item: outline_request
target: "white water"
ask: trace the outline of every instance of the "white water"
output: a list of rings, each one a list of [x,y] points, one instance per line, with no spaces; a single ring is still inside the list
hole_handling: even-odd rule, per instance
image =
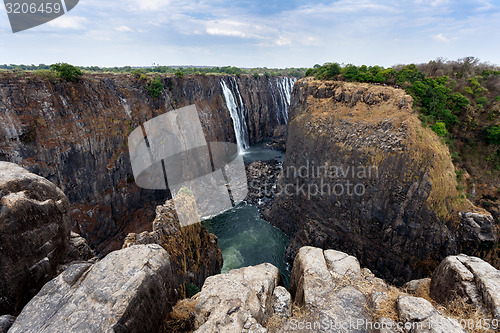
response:
[[[222,78],[220,83],[222,88],[226,103],[233,121],[234,126],[234,130],[236,138],[240,151],[243,151],[249,147],[249,142],[248,129],[244,113],[244,104],[236,81],[233,77],[228,80],[234,80],[228,84]],[[230,89],[231,83],[233,83],[234,89]],[[238,99],[239,103],[236,103]]]
[[[284,121],[284,124],[288,123],[288,114],[289,108],[291,101],[291,96],[293,89],[294,84],[298,80],[295,78],[282,77],[284,78],[276,78],[276,84],[280,98],[281,102],[281,107],[277,104],[277,109],[281,117]]]
[[[230,112],[238,145],[241,151],[245,151],[249,146],[249,140],[248,129],[245,116],[245,107],[244,102],[240,93],[238,84],[235,78],[232,77],[227,79],[227,83],[223,78],[220,82],[223,92],[226,104]],[[276,120],[279,125],[286,125],[288,122],[288,113],[294,84],[298,80],[295,78],[281,77],[273,80],[269,79],[270,90],[275,107],[275,112]]]

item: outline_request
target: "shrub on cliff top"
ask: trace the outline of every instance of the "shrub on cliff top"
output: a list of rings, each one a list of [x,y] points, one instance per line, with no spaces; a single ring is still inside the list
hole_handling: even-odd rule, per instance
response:
[[[155,98],[159,97],[165,88],[163,82],[162,84],[161,80],[159,76],[156,76],[146,87],[147,92],[148,90],[149,95]]]
[[[66,63],[60,63],[56,64],[53,64],[50,66],[51,70],[55,71],[61,78],[67,81],[76,82],[83,74],[80,69],[76,67]]]

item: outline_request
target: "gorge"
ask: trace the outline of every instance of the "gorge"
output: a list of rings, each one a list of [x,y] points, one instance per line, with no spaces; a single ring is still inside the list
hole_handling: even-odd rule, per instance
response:
[[[273,136],[277,128],[285,127],[291,92],[295,78],[285,78],[214,76],[195,76],[183,78],[173,76],[162,78],[165,89],[159,98],[150,97],[145,87],[147,82],[131,75],[89,75],[77,83],[48,80],[34,76],[18,77],[13,74],[2,74],[0,81],[0,160],[15,162],[31,171],[52,181],[63,190],[72,204],[73,229],[86,238],[97,253],[104,254],[121,247],[124,237],[130,232],[148,230],[153,219],[155,207],[167,199],[165,192],[142,190],[134,184],[127,144],[128,134],[146,121],[170,110],[193,104],[197,106],[207,142],[217,141],[238,143],[242,148]]]
[[[118,320],[114,328],[140,332],[141,319],[150,330],[159,330],[159,323],[195,283],[202,291],[187,301],[196,303],[192,313],[195,329],[215,332],[221,327],[235,327],[244,332],[262,328],[276,312],[274,298],[282,298],[312,309],[311,318],[338,318],[348,303],[350,318],[381,318],[365,310],[369,307],[379,308],[378,293],[391,294],[395,289],[380,278],[399,286],[411,280],[429,277],[439,265],[435,282],[414,282],[434,292],[446,290],[457,273],[474,279],[473,288],[462,279],[453,287],[466,289],[472,299],[497,317],[500,306],[496,291],[500,283],[483,288],[484,280],[500,282],[498,270],[477,258],[457,254],[464,253],[485,259],[498,268],[498,227],[489,213],[458,194],[455,170],[448,150],[432,130],[422,126],[413,108],[413,100],[404,90],[377,85],[281,77],[200,75],[180,77],[167,75],[160,79],[165,88],[157,99],[147,93],[147,80],[129,74],[88,74],[75,83],[12,73],[0,73],[0,160],[13,162],[57,185],[69,200],[62,199],[63,228],[53,237],[67,240],[70,228],[83,236],[102,259],[96,262],[80,262],[71,266],[44,286],[23,311],[12,331],[22,331],[31,324],[49,331],[59,328],[57,322],[44,326],[47,318],[56,312],[60,321],[68,315],[76,320],[60,326],[70,329],[82,318],[90,318],[88,326],[103,328],[101,320],[86,310],[73,312],[73,304],[91,304],[93,297],[106,309],[108,302],[121,306],[106,314]],[[219,240],[199,225],[184,230],[175,219],[175,210],[165,191],[145,191],[134,184],[127,145],[127,135],[147,121],[168,111],[192,104],[196,105],[207,142],[233,142],[243,151],[249,181],[259,178],[257,192],[266,181],[274,191],[270,196],[250,191],[247,202],[204,223],[210,232],[217,234],[217,224],[228,224]],[[424,303],[398,291],[390,301],[399,312],[388,319],[412,321],[413,310]],[[8,181],[0,197],[8,213],[12,198],[32,193]],[[452,332],[463,332],[428,303],[419,322],[434,317]],[[319,192],[325,186],[360,185],[364,191],[357,193]],[[286,140],[286,154],[267,149],[267,145],[280,146]],[[56,263],[50,262],[50,272],[39,279],[49,281],[54,275]],[[131,286],[134,294],[128,301],[121,286]],[[101,293],[95,280],[112,286]],[[227,274],[213,276],[222,268],[221,249]],[[47,303],[58,305],[46,312],[39,310]],[[135,316],[126,308],[130,304],[141,316]],[[35,257],[38,266],[44,267],[44,258]],[[244,252],[257,260],[241,260]],[[255,244],[256,232],[266,234]],[[57,249],[61,258],[66,244]],[[289,285],[291,295],[279,285]],[[485,290],[481,301],[476,290]],[[7,166],[23,175],[28,172]],[[234,244],[223,244],[226,236]],[[357,170],[337,173],[331,170]],[[44,197],[35,197],[44,205]],[[36,229],[24,233],[36,235]],[[249,249],[246,243],[259,245]]]

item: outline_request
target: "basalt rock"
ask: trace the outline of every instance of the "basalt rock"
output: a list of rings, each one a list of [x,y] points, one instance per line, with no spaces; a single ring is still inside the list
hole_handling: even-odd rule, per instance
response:
[[[432,277],[430,288],[431,297],[437,301],[444,304],[454,301],[458,298],[463,300],[467,303],[471,304],[489,314],[496,320],[500,320],[500,271],[481,259],[464,255],[447,257],[437,268]]]
[[[186,292],[185,287],[190,284],[201,287],[207,277],[220,273],[222,266],[222,253],[218,245],[216,236],[209,233],[204,226],[199,223],[185,227],[181,227],[175,208],[175,201],[169,200],[163,205],[156,206],[156,217],[152,224],[153,228],[153,232],[145,232],[138,234],[132,233],[127,236],[124,243],[123,249],[138,244],[157,244],[161,246],[170,254],[174,281],[171,282],[179,291],[181,296],[186,296]],[[194,198],[181,192],[176,198],[187,200],[195,203]]]
[[[196,332],[266,332],[263,328],[273,313],[273,293],[280,280],[279,270],[271,264],[261,264],[261,265],[233,270],[226,274],[221,274],[208,278],[200,293],[192,298],[197,301],[195,313],[195,322]]]
[[[171,76],[162,76],[161,80],[166,88],[158,98],[151,97],[146,90],[147,81],[125,74],[87,74],[78,82],[67,82],[42,78],[32,74],[20,77],[12,73],[0,73],[0,160],[18,163],[29,170],[50,180],[62,189],[72,204],[71,217],[74,231],[83,236],[99,256],[121,247],[123,240],[128,233],[140,231],[151,231],[150,221],[155,218],[155,207],[168,199],[168,192],[142,189],[135,185],[127,145],[129,133],[145,122],[168,111],[193,104],[197,107],[207,142],[236,142],[231,116],[226,104],[221,86],[221,80],[231,81],[231,88],[235,98],[241,106],[247,123],[250,144],[273,136],[275,128],[286,123],[285,116],[288,108],[287,95],[293,80],[286,78],[273,78],[245,76],[237,77],[216,75],[175,77]]]
[[[362,264],[378,275],[400,285],[407,281],[428,276],[446,256],[463,252],[479,256],[489,255],[483,249],[490,249],[497,238],[489,214],[478,209],[465,199],[461,200],[457,189],[456,174],[447,148],[430,128],[423,127],[412,109],[413,99],[401,89],[365,84],[319,81],[305,79],[296,83],[292,99],[285,161],[277,183],[277,195],[271,209],[263,213],[266,219],[289,235],[290,241],[287,251],[287,260],[292,261],[300,247],[308,245],[324,248],[334,248],[356,256]]]
[[[20,332],[52,333],[63,332],[157,332],[161,327],[161,323],[172,307],[171,303],[175,298],[172,283],[172,273],[169,254],[157,244],[140,245],[113,252],[100,261],[93,265],[85,263],[72,265],[56,278],[47,283],[39,293],[25,307],[12,326],[9,332],[13,333]]]
[[[70,231],[69,202],[64,193],[51,182],[41,177],[31,173],[19,166],[8,162],[0,162],[0,314],[18,313],[27,302],[41,289],[44,284],[55,276],[58,265],[65,261]]]

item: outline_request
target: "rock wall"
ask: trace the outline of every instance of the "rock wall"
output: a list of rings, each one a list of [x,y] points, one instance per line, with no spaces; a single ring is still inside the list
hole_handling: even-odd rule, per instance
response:
[[[209,233],[204,226],[199,223],[183,227],[182,228],[175,209],[175,205],[173,200],[169,200],[163,205],[156,206],[156,217],[153,223],[153,232],[133,233],[127,235],[123,247],[126,248],[133,245],[146,244],[157,244],[163,247],[169,254],[171,258],[173,275],[172,285],[179,290],[179,297],[187,297],[186,287],[193,284],[199,288],[204,284],[206,278],[220,273],[223,263],[222,252],[218,245],[216,236]],[[196,204],[193,197],[184,193],[180,193],[175,199],[187,201],[192,204]]]
[[[282,171],[278,179],[277,195],[272,208],[265,213],[267,219],[288,234],[291,240],[287,252],[288,259],[293,260],[299,248],[305,245],[342,250],[353,255],[379,276],[400,283],[429,274],[446,256],[463,251],[484,256],[496,243],[493,220],[490,215],[477,209],[458,193],[454,168],[447,148],[431,130],[423,127],[412,109],[412,98],[402,90],[389,87],[341,82],[323,82],[305,79],[295,85],[291,106],[286,155]],[[475,211],[479,214],[464,213]]]
[[[70,234],[69,201],[62,191],[52,183],[41,177],[29,172],[25,169],[14,164],[6,162],[0,162],[0,315],[19,313],[24,305],[39,291],[44,284],[56,275],[58,265],[62,264],[66,257]]]
[[[165,202],[167,194],[160,191],[149,191],[138,188],[134,183],[127,146],[128,134],[144,122],[168,111],[196,103],[207,141],[220,141],[235,142],[233,123],[222,92],[221,80],[232,81],[241,93],[241,102],[248,127],[250,143],[272,136],[276,127],[284,124],[283,115],[287,107],[283,101],[288,97],[281,91],[285,78],[210,76],[161,77],[166,88],[158,98],[151,98],[146,89],[147,82],[131,75],[121,74],[107,74],[85,75],[83,79],[75,83],[48,80],[31,74],[0,73],[0,160],[15,162],[53,182],[64,191],[72,204],[71,215],[74,229],[88,240],[91,247],[101,254],[120,248],[124,237],[131,232],[150,230],[150,221],[154,219],[156,205]]]

